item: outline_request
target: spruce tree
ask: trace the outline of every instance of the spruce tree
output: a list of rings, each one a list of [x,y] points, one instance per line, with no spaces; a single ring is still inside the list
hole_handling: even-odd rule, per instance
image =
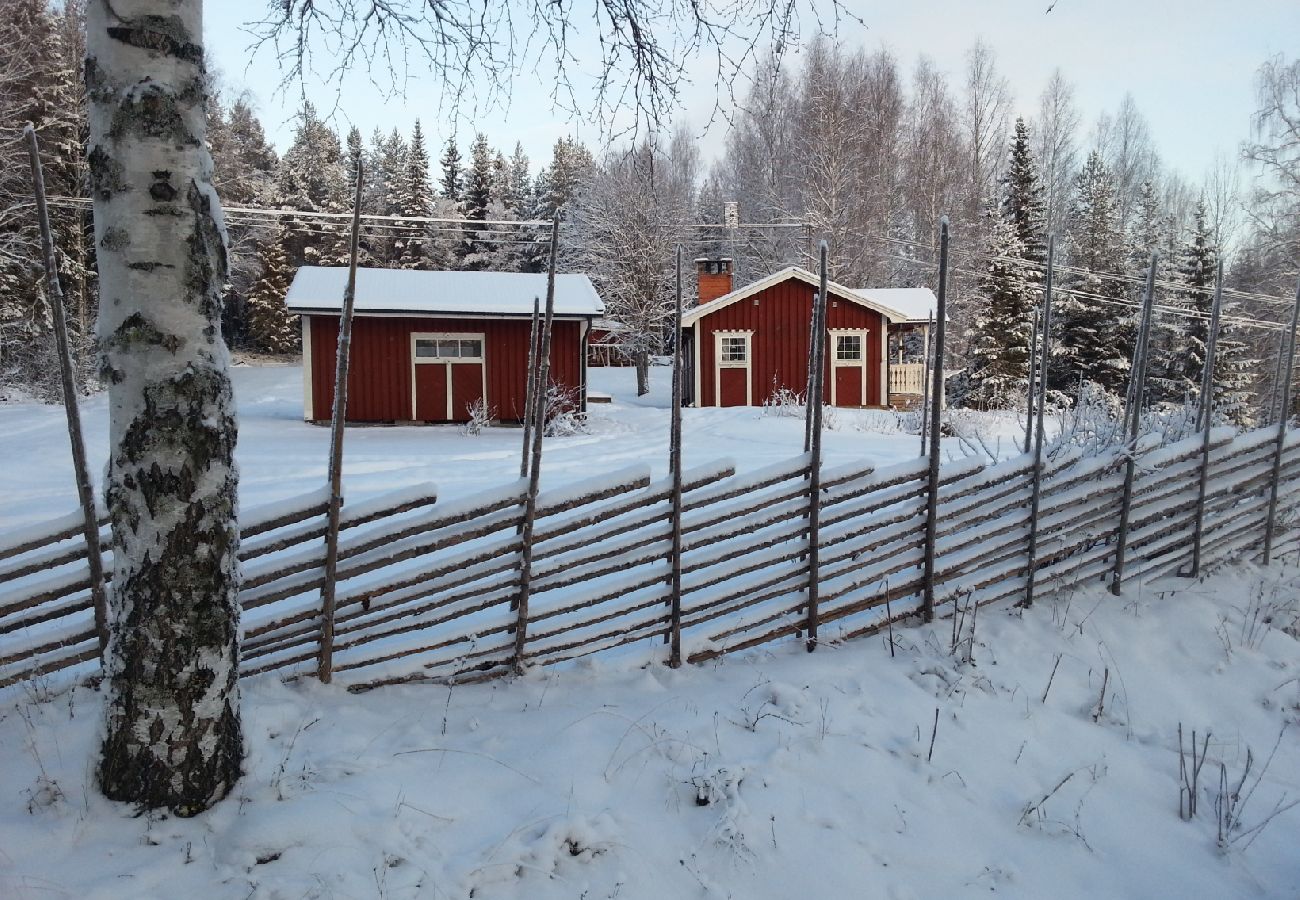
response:
[[[278,182],[281,203],[287,208],[336,213],[347,212],[351,206],[347,165],[338,136],[318,115],[311,102],[305,102],[292,144],[281,160]],[[348,256],[346,225],[329,220],[311,219],[299,223],[300,229],[289,237],[287,248],[291,265],[345,266]]]
[[[1062,291],[1054,298],[1056,331],[1050,381],[1054,387],[1074,394],[1080,379],[1095,383],[1110,394],[1123,395],[1131,365],[1133,315],[1128,306],[1129,294],[1111,275],[1124,271],[1124,247],[1117,216],[1114,179],[1095,150],[1076,178],[1069,238],[1069,265],[1085,271],[1065,277]]]
[[[429,160],[420,123],[417,118],[406,154],[406,168],[402,186],[403,193],[400,206],[400,215],[410,217],[430,217],[434,200],[429,177]],[[403,228],[395,244],[396,263],[398,267],[408,269],[431,269],[431,262],[428,252],[428,225],[412,225]]]
[[[441,173],[439,188],[441,198],[459,204],[462,198],[461,165],[462,159],[454,137],[449,140],[439,160]]]
[[[1018,234],[1015,219],[992,215],[993,223],[977,285],[982,301],[977,309],[972,336],[971,398],[981,405],[994,409],[1010,408],[1027,385],[1033,308],[1028,301],[1032,284],[1025,267],[1016,261],[1024,258],[1025,248]]]
[[[1178,317],[1178,340],[1171,348],[1161,367],[1163,376],[1168,382],[1165,395],[1174,402],[1194,402],[1199,399],[1207,353],[1209,318],[1211,314],[1217,257],[1207,221],[1204,201],[1198,203],[1194,215],[1193,233],[1181,252],[1177,269],[1177,281],[1181,285],[1174,302],[1185,314]]]
[[[1010,145],[1008,166],[1001,180],[1002,196],[999,211],[1002,220],[1011,223],[1022,249],[1019,255],[1035,267],[1025,272],[1025,281],[1031,285],[1042,281],[1039,271],[1046,263],[1045,216],[1044,191],[1034,157],[1028,128],[1022,117],[1016,119],[1013,138]]]
[[[470,221],[482,221],[488,218],[492,203],[494,186],[493,157],[485,135],[479,132],[471,146],[470,165],[465,174],[462,206],[465,218]],[[488,270],[497,268],[497,245],[492,241],[490,231],[485,226],[468,235],[462,246],[460,257],[460,267],[466,270]]]
[[[249,342],[255,349],[268,353],[280,354],[292,352],[298,348],[300,341],[300,331],[297,318],[288,312],[285,301],[293,273],[286,251],[288,233],[281,225],[272,237],[263,244],[259,255],[262,274],[248,294],[247,307]]]

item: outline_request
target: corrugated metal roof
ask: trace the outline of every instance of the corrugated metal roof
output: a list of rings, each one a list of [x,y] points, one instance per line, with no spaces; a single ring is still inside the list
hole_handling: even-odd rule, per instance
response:
[[[357,271],[356,311],[360,314],[453,313],[472,315],[531,315],[535,297],[545,303],[547,276],[542,274],[495,272],[428,271],[359,267]],[[348,273],[347,267],[321,267],[305,266],[299,268],[287,294],[286,304],[291,312],[341,312]],[[555,314],[562,316],[594,316],[603,313],[604,307],[589,278],[583,274],[560,274],[556,276]]]

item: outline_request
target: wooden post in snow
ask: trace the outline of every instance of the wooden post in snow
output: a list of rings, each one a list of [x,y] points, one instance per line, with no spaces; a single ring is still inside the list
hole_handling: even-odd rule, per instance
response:
[[[1040,349],[1035,348],[1041,361],[1037,384],[1033,380],[1031,363],[1031,408],[1035,413],[1034,462],[1032,480],[1025,595],[1020,604],[1025,607],[1032,606],[1037,562],[1037,546],[1043,462],[1045,397],[1047,380],[1047,362],[1050,354],[1051,308],[1054,273],[1054,254],[1055,234],[1048,234],[1045,287],[1043,304]],[[1037,392],[1036,403],[1032,395]]]
[[[527,478],[529,470],[529,458],[531,450],[532,414],[534,403],[534,393],[536,389],[536,372],[538,348],[540,337],[540,302],[538,297],[534,297],[527,362],[526,388],[523,421],[523,441],[520,468],[520,479]]]
[[[822,445],[822,410],[826,335],[826,311],[828,307],[828,243],[823,239],[819,246],[819,290],[815,303],[814,321],[817,329],[811,337],[813,362],[808,393],[811,428],[810,435],[808,489],[808,566],[807,649],[811,653],[817,646],[819,617],[819,567],[821,467]]]
[[[934,330],[934,314],[930,313],[925,336],[923,367],[923,376],[921,406],[920,438],[921,446],[921,456],[926,455],[930,389],[929,384],[931,369],[932,337]]]
[[[523,674],[527,632],[531,583],[533,547],[532,542],[536,514],[548,390],[555,291],[558,239],[558,211],[553,218],[550,242],[545,314],[540,333],[533,409],[532,450],[521,540],[519,590],[515,606],[516,611],[515,640],[513,667],[516,674]]]
[[[1192,558],[1188,577],[1197,577],[1200,571],[1205,503],[1208,486],[1214,399],[1214,374],[1216,362],[1222,298],[1223,263],[1220,258],[1216,270],[1216,282],[1207,342],[1207,351],[1202,379],[1198,425],[1202,431],[1202,441],[1197,502],[1195,509]]]
[[[1027,413],[1023,449],[1026,454],[1030,453],[1033,427],[1035,422],[1035,396],[1038,356],[1038,340],[1039,318],[1038,312],[1034,310],[1031,319],[1031,331],[1030,350],[1027,383]]]
[[[1130,379],[1127,424],[1127,457],[1125,461],[1125,474],[1115,555],[1110,587],[1111,594],[1121,594],[1136,468],[1137,442],[1145,392],[1145,380],[1154,301],[1154,289],[1158,255],[1153,251],[1150,259],[1140,327],[1135,347],[1133,368]]]
[[[946,216],[941,219],[940,255],[933,368],[933,383],[931,389],[929,416],[929,447],[926,531],[924,539],[923,618],[927,623],[933,621],[935,598],[935,548],[937,535],[938,495],[940,472],[939,462],[940,432],[944,384],[944,351],[946,308],[946,288],[949,242],[949,223]]]
[[[1291,390],[1294,373],[1297,327],[1300,322],[1300,281],[1298,281],[1296,295],[1291,322],[1287,336],[1287,355],[1282,373],[1281,396],[1281,408],[1278,420],[1278,431],[1270,485],[1270,497],[1265,524],[1263,559],[1264,564],[1270,564],[1271,558],[1282,460],[1288,422],[1290,417]]]
[[[333,668],[332,656],[335,622],[336,580],[340,516],[343,503],[341,489],[344,431],[347,407],[348,378],[359,247],[360,214],[364,176],[362,164],[358,160],[350,241],[348,278],[344,294],[337,346],[328,476],[330,493],[327,523],[325,568],[321,597],[321,629],[318,656],[318,678],[324,683],[331,683]]]
[[[669,461],[672,482],[670,498],[671,510],[671,528],[670,629],[668,637],[670,644],[670,667],[680,667],[682,660],[681,637],[682,514],[682,378],[681,321],[683,313],[683,294],[682,249],[679,244],[676,253],[676,279],[673,351],[672,390],[670,425]]]
[[[27,140],[35,200],[43,253],[47,296],[50,302],[60,368],[63,398],[72,453],[76,485],[83,518],[83,530],[90,575],[90,588],[93,604],[95,628],[102,658],[108,639],[107,608],[98,525],[92,483],[87,463],[78,407],[78,393],[68,337],[64,298],[58,272],[56,255],[49,218],[37,137],[33,125],[28,122],[24,131]]]

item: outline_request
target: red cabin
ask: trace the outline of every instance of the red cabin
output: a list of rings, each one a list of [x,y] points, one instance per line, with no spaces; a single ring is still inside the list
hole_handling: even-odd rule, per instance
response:
[[[731,290],[731,259],[702,259],[696,260],[700,287],[699,305],[684,313],[682,321],[683,350],[689,374],[686,379],[687,405],[700,406],[761,405],[783,388],[800,395],[806,392],[811,309],[819,281],[816,275],[797,267],[787,268],[736,290]],[[881,291],[850,289],[831,282],[828,286],[825,398],[832,406],[877,407],[914,401],[920,393],[922,361],[910,358],[924,342],[904,339],[912,329],[921,334],[934,308],[934,294],[923,288]]]
[[[482,399],[494,420],[521,420],[524,410],[529,339],[534,298],[546,299],[546,275],[492,272],[453,272],[358,268],[349,376],[347,421],[359,423],[464,422],[471,418],[470,407]],[[304,266],[297,271],[286,300],[289,311],[302,316],[304,419],[318,423],[331,419],[338,330],[348,269]],[[572,392],[575,404],[586,410],[586,345],[592,319],[603,312],[603,305],[586,275],[567,273],[556,278],[550,377],[555,384]]]

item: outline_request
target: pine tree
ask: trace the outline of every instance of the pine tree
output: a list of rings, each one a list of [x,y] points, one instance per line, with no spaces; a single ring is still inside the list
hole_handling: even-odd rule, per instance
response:
[[[400,215],[410,217],[427,217],[431,215],[434,200],[429,178],[429,160],[420,123],[417,118],[406,154],[406,168],[402,186],[403,192],[400,208]],[[396,263],[398,267],[408,269],[430,269],[431,263],[427,246],[429,234],[427,225],[411,225],[403,229],[395,244]]]
[[[1069,240],[1069,264],[1085,272],[1069,276],[1053,304],[1056,334],[1050,381],[1054,387],[1074,394],[1080,379],[1093,382],[1111,394],[1123,395],[1131,365],[1133,316],[1128,312],[1128,294],[1111,276],[1124,270],[1124,247],[1117,217],[1114,181],[1097,151],[1092,152],[1076,179]]]
[[[293,272],[286,251],[287,233],[282,225],[270,239],[263,244],[259,255],[262,274],[248,294],[247,309],[250,345],[263,352],[279,354],[294,352],[299,346],[300,334],[297,319],[288,312],[285,303]]]
[[[462,159],[454,137],[449,140],[439,160],[441,174],[439,185],[441,198],[459,204],[462,198],[461,165]]]

